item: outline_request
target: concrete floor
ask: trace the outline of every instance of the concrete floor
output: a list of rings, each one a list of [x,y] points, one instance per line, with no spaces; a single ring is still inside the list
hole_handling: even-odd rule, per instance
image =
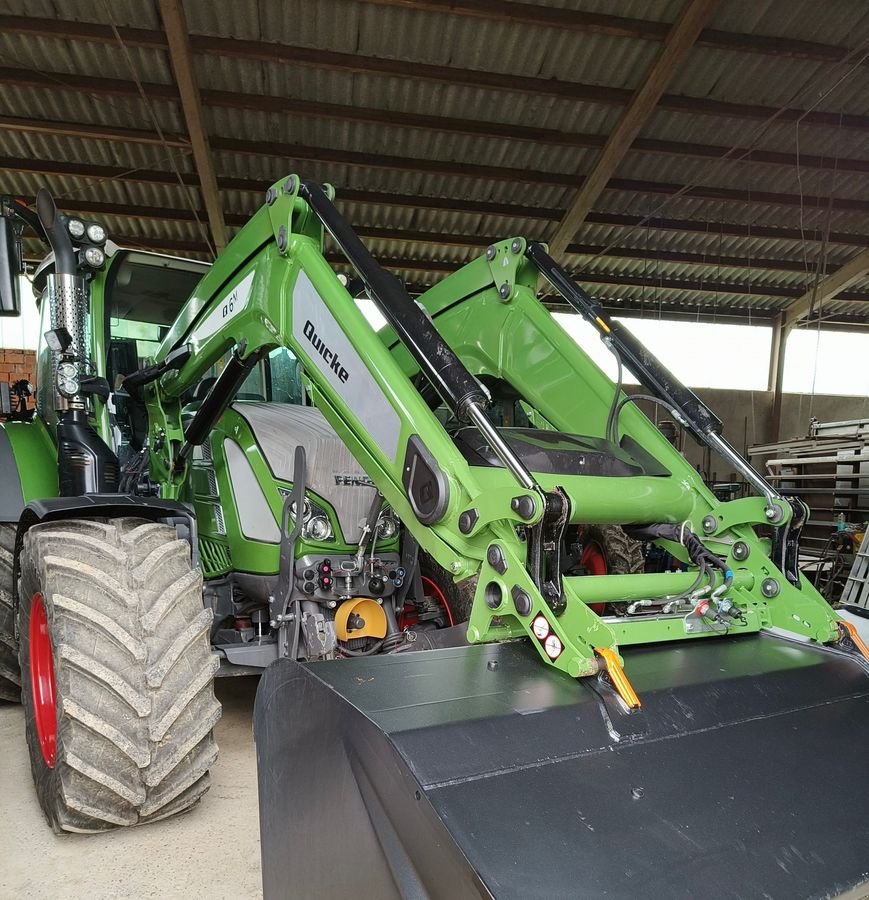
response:
[[[221,754],[212,775],[212,787],[203,800],[188,814],[140,828],[124,829],[100,835],[54,835],[42,816],[31,780],[23,729],[23,717],[20,706],[0,704],[0,898],[26,898],[33,900],[109,900],[175,897],[244,900],[261,897],[260,853],[255,754],[252,730],[253,706],[258,677],[219,678],[215,692],[223,705],[223,716],[215,732]]]
[[[216,732],[221,754],[213,773],[212,789],[198,806],[185,815],[141,828],[121,830],[102,835],[54,835],[45,822],[33,791],[23,732],[23,716],[19,705],[0,705],[0,898],[37,900],[111,900],[177,897],[242,900],[261,897],[260,856],[255,754],[252,731],[253,704],[258,678],[254,677],[219,678],[215,687],[224,712]],[[847,616],[869,642],[869,618]]]

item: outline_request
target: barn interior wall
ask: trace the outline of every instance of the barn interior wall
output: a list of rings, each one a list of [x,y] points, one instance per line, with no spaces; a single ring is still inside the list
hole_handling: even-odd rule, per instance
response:
[[[773,396],[771,392],[760,392],[714,389],[697,389],[697,393],[722,421],[725,435],[732,445],[742,452],[755,443],[762,443],[776,439],[771,433]],[[812,416],[824,421],[837,421],[869,417],[869,397],[828,395],[784,394],[782,404],[781,440],[804,438],[807,434]],[[704,450],[687,435],[684,439],[683,452],[695,467],[703,465]],[[711,464],[713,480],[728,481],[732,476],[731,467],[714,455]],[[640,405],[654,420],[656,414],[647,404]],[[658,419],[671,417],[665,411],[657,411]]]

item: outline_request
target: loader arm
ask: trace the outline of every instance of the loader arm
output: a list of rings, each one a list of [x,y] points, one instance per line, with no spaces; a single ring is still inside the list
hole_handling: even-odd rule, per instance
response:
[[[697,434],[727,452],[716,418],[624,329],[600,317],[581,290],[536,246],[519,237],[496,245],[413,303],[398,281],[379,267],[331,203],[331,191],[291,176],[269,189],[264,207],[257,212],[199,284],[145,375],[138,373],[150,412],[150,473],[167,499],[179,497],[192,447],[205,440],[255,361],[279,345],[289,348],[304,365],[310,396],[416,539],[455,579],[477,578],[467,638],[476,643],[528,636],[539,657],[574,678],[604,672],[625,704],[639,705],[621,669],[620,645],[772,630],[825,645],[848,638],[825,601],[785,565],[783,553],[771,556],[796,517],[792,506],[767,488],[762,495],[720,504],[644,414],[621,395],[535,298],[534,283],[541,272],[604,333],[640,377]],[[560,551],[566,526],[590,521],[635,527],[638,538],[660,542],[688,566],[687,572],[602,578],[563,575]],[[486,383],[508,384],[554,430],[502,431],[489,421]],[[391,326],[376,333],[323,256],[324,229],[328,229]],[[181,423],[181,397],[230,349],[233,356],[185,430]],[[652,603],[661,614],[637,618],[595,614],[589,604]],[[760,538],[754,528],[773,524],[773,539]],[[439,404],[450,417],[446,426],[433,411]]]

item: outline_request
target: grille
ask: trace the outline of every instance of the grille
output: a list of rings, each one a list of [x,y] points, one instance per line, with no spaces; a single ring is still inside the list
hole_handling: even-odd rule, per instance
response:
[[[207,538],[200,538],[199,543],[200,559],[205,577],[211,577],[225,573],[231,569],[231,558],[228,548],[222,544]]]

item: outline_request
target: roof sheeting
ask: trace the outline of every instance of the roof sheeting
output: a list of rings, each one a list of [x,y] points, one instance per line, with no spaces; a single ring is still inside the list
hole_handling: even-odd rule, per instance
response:
[[[279,5],[240,0],[232,4],[185,3],[194,59],[224,209],[231,234],[259,206],[264,188],[290,171],[335,184],[342,208],[380,257],[416,287],[433,283],[481,251],[489,239],[516,233],[545,241],[661,48],[662,28],[677,20],[680,0],[571,0],[506,5],[498,14],[478,5],[473,16],[432,0],[417,6],[385,0],[297,0]],[[818,269],[829,274],[869,242],[869,12],[846,1],[766,0],[752,4],[724,2],[674,79],[565,256],[568,266],[587,278],[592,294],[623,309],[684,308],[715,316],[721,308],[774,314],[810,287]],[[50,185],[68,208],[104,218],[111,230],[135,246],[205,255],[203,206],[157,7],[124,0],[111,4],[112,24],[98,19],[103,7],[91,3],[6,0],[0,46],[5,77],[0,119],[0,190],[31,197],[41,183]],[[828,314],[869,317],[869,276],[824,306]],[[713,158],[714,149],[751,148],[786,157],[760,161]],[[546,24],[546,8],[566,10],[571,28]],[[613,29],[580,24],[585,13],[612,18]],[[94,135],[93,127],[135,130],[136,134]],[[510,21],[511,7],[529,21]],[[123,47],[106,25],[118,27]]]

